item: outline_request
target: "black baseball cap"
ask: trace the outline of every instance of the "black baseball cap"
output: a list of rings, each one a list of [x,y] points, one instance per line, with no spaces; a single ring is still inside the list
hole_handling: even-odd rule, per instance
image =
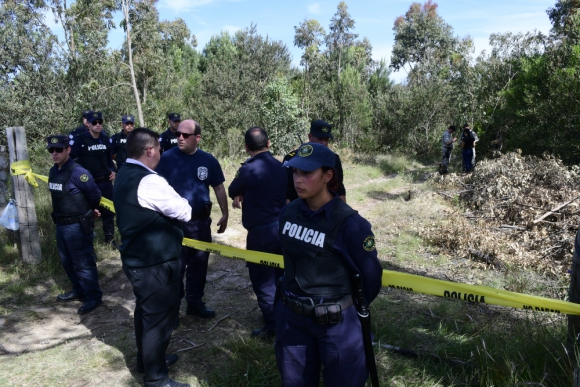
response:
[[[68,148],[70,139],[68,136],[62,135],[53,135],[46,137],[47,144],[46,148]]]
[[[167,116],[169,120],[173,121],[174,122],[181,121],[180,114],[176,113],[169,113]]]
[[[326,122],[320,119],[311,122],[311,128],[310,133],[314,136],[320,138],[327,138],[332,139],[333,137],[331,133],[332,126]]]

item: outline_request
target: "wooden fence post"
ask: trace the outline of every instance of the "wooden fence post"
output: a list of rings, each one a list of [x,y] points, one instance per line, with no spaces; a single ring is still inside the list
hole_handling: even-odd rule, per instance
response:
[[[9,165],[7,155],[7,151],[6,146],[0,144],[0,209],[2,209],[6,203],[6,195],[8,188],[7,186]]]
[[[34,200],[31,187],[23,175],[15,175],[13,179],[15,202],[18,212],[18,218],[22,258],[24,263],[32,264],[36,264],[40,263],[42,258],[39,233]],[[18,161],[28,160],[28,154],[24,127],[8,127],[6,129],[8,144],[10,163]]]

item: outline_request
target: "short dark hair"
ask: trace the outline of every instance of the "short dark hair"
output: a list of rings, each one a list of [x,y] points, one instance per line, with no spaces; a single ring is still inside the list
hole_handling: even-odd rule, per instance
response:
[[[129,158],[136,159],[140,158],[148,147],[155,146],[159,145],[159,134],[150,129],[144,127],[140,127],[134,129],[129,135],[127,139],[126,150],[127,148],[127,157]]]
[[[245,143],[249,150],[253,152],[269,148],[268,147],[268,136],[266,132],[263,128],[259,127],[252,127],[246,131],[244,139]]]
[[[456,129],[456,127],[452,125],[447,128],[450,129],[453,131],[457,130]]]
[[[194,120],[195,125],[194,126],[194,130],[193,134],[196,135],[201,135],[201,127],[198,122]]]

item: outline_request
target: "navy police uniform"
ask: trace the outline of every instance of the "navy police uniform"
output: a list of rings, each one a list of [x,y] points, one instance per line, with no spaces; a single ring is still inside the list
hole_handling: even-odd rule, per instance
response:
[[[120,132],[115,134],[110,138],[111,148],[111,152],[114,157],[117,169],[118,171],[125,163],[127,158],[127,154],[126,145],[128,136],[125,132],[125,130],[121,130]],[[123,124],[131,123],[135,123],[134,117],[130,115],[127,115],[122,117]]]
[[[160,135],[159,140],[161,147],[162,152],[169,150],[177,146],[178,140],[174,132],[169,128]],[[168,113],[168,119],[174,122],[182,121],[178,113]]]
[[[102,293],[98,281],[98,274],[96,264],[96,256],[93,246],[93,210],[97,208],[101,198],[101,194],[90,173],[69,158],[60,168],[56,164],[50,169],[48,187],[51,195],[53,211],[51,215],[56,225],[56,237],[58,250],[62,265],[72,285],[72,291],[57,298],[61,301],[67,301],[76,299],[85,300],[83,306],[79,309],[79,313],[88,313],[103,302],[101,301]],[[66,136],[56,135],[47,138],[49,151],[61,150],[66,152],[69,140]]]
[[[281,254],[278,232],[278,225],[279,213],[285,204],[286,186],[286,175],[281,163],[273,157],[268,150],[257,154],[242,165],[228,189],[228,195],[232,199],[239,195],[243,195],[242,210],[242,224],[248,231],[246,249],[275,254]],[[276,292],[276,282],[283,274],[283,269],[248,262],[247,265],[254,292],[264,320],[266,332],[274,332],[275,328],[274,307],[274,300]]]
[[[319,386],[321,365],[323,366],[323,378],[326,386],[364,386],[368,373],[365,357],[361,326],[352,297],[351,279],[355,273],[361,274],[365,299],[368,304],[375,299],[381,288],[382,269],[378,259],[370,223],[336,196],[316,211],[310,209],[305,200],[295,200],[284,208],[280,216],[279,231],[284,260],[285,274],[282,281],[281,298],[274,308],[277,324],[275,350],[283,387]],[[314,150],[310,157],[316,160],[318,153],[331,152],[328,159],[332,160],[332,152],[321,144],[305,144],[300,148],[312,146]],[[302,169],[297,163],[290,162],[290,166]]]
[[[80,135],[70,142],[71,148],[71,157],[91,173],[103,197],[112,200],[113,196],[113,183],[109,179],[111,172],[116,172],[115,164],[112,159],[111,146],[109,139],[102,131],[96,139],[88,131]],[[103,225],[103,231],[107,242],[112,241],[114,234],[114,213],[102,207],[100,208]],[[91,119],[102,119],[101,112],[94,112]]]
[[[165,178],[180,196],[187,199],[192,209],[192,217],[190,221],[181,223],[184,237],[206,242],[211,242],[211,203],[209,193],[209,187],[216,187],[225,181],[222,169],[217,159],[212,155],[198,148],[196,152],[190,155],[183,152],[178,148],[174,148],[164,152],[156,169],[157,173]],[[204,308],[203,298],[208,266],[209,252],[183,246],[181,250],[180,258],[181,270],[180,299],[185,298],[189,307]],[[186,282],[185,287],[182,282],[185,276]],[[206,316],[213,317],[213,311]]]

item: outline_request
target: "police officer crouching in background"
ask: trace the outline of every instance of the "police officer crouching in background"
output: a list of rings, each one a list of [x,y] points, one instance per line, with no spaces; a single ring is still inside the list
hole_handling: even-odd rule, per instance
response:
[[[279,229],[285,272],[280,288],[281,299],[275,305],[276,327],[275,353],[283,387],[319,387],[321,364],[325,386],[363,387],[369,375],[366,359],[361,326],[353,300],[353,277],[358,273],[362,279],[362,291],[367,305],[375,299],[381,288],[382,268],[377,257],[374,238],[370,224],[329,189],[334,179],[335,154],[324,145],[313,143],[305,143],[299,148],[296,155],[285,165],[293,169],[293,183],[300,199],[290,203],[280,212]]]
[[[78,310],[78,314],[85,314],[92,311],[102,304],[102,292],[99,286],[95,252],[93,246],[93,231],[94,225],[93,214],[99,215],[97,208],[101,198],[101,194],[90,173],[72,160],[69,155],[71,151],[68,137],[63,135],[53,135],[46,138],[47,142],[47,149],[55,165],[49,171],[49,190],[51,195],[53,211],[51,215],[56,225],[56,237],[58,250],[62,265],[72,285],[72,291],[57,296],[57,301],[69,301],[78,300],[83,301],[82,305]]]
[[[71,149],[71,157],[91,173],[103,197],[112,200],[113,196],[113,181],[116,175],[116,169],[112,157],[110,140],[103,132],[103,120],[101,112],[93,112],[87,120],[88,131],[76,137],[70,141]],[[100,207],[105,243],[114,243],[114,213],[102,207]]]
[[[183,236],[180,221],[186,222],[191,219],[192,210],[187,200],[179,196],[166,180],[153,171],[159,162],[161,153],[157,132],[144,128],[137,128],[128,136],[127,147],[128,159],[119,174],[114,195],[114,203],[117,214],[117,224],[121,237],[122,244],[119,248],[124,272],[132,284],[136,300],[134,315],[134,321],[137,350],[137,371],[144,373],[145,387],[189,387],[189,385],[176,382],[168,377],[168,367],[179,359],[176,354],[165,355],[174,328],[178,320],[179,304],[180,264],[178,258],[180,254]]]
[[[126,115],[122,117],[122,128],[121,132],[115,134],[110,138],[112,156],[116,163],[117,171],[123,166],[125,162],[127,157],[126,146],[127,138],[130,133],[134,128],[134,124],[135,120],[133,115]]]
[[[242,164],[228,190],[229,197],[233,199],[233,208],[242,208],[242,224],[248,231],[246,249],[275,254],[281,254],[278,232],[278,220],[281,209],[285,206],[286,186],[286,173],[280,161],[276,160],[269,151],[270,141],[265,130],[259,127],[254,127],[247,130],[245,134],[245,148],[251,158]],[[251,336],[259,338],[272,338],[275,334],[274,302],[276,291],[276,282],[283,274],[283,269],[249,262],[247,265],[254,292],[263,317],[264,327],[253,330]]]

